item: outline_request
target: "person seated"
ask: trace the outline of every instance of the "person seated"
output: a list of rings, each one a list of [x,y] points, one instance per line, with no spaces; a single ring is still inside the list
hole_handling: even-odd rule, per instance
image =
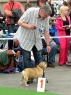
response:
[[[25,12],[28,8],[32,7],[32,3],[31,5],[30,0],[26,0],[26,2],[24,6]]]
[[[15,63],[16,71],[17,71],[21,72],[24,68],[24,61],[23,60],[25,59],[23,59],[21,47],[20,48],[19,41],[16,39],[12,40],[8,40],[8,42],[6,44],[4,48],[9,50],[13,50],[12,51],[14,54],[15,59]]]
[[[53,63],[54,63],[55,59],[55,56],[57,52],[57,46],[55,42],[53,41],[55,40],[50,40],[51,53],[50,51],[49,55],[46,49],[47,45],[46,47],[46,43],[44,39],[42,39],[43,49],[42,50],[42,54],[46,53],[48,57],[47,58],[48,67],[50,67],[54,68],[55,67]]]
[[[0,31],[3,30],[4,30],[5,26],[5,15],[4,15],[0,13]]]
[[[12,40],[8,40],[8,41],[5,46],[5,49],[9,49],[10,50],[11,49],[13,51],[16,61],[18,61],[21,54],[21,48],[19,44],[19,41],[16,39]]]

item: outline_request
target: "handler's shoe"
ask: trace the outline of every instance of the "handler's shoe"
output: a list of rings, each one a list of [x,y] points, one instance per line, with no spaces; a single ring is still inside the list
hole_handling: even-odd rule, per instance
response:
[[[55,68],[53,67],[55,67],[52,63],[48,63],[47,67]]]

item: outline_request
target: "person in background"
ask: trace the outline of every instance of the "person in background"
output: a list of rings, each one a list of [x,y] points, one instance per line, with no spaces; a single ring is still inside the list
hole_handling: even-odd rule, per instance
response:
[[[71,1],[68,2],[69,12],[70,20],[71,22]]]
[[[37,0],[37,6],[39,6],[40,7],[43,3],[46,4],[46,0]]]
[[[68,3],[65,1],[63,1],[63,5],[66,6],[68,6]]]
[[[5,15],[2,14],[0,10],[0,31],[3,30],[4,30],[5,26]]]
[[[16,39],[12,40],[8,40],[8,41],[5,46],[4,49],[11,50],[12,50],[13,54],[14,54],[14,58],[15,60],[14,61],[16,69],[16,71],[17,71],[21,72],[24,68],[24,62],[23,61],[24,59],[21,52],[22,52],[21,49],[20,44],[19,46],[19,41]]]
[[[70,34],[70,26],[69,28],[70,22],[70,17],[66,15],[68,15],[68,10],[70,9],[66,6],[61,6],[60,9],[60,18],[59,16],[56,20],[56,24],[55,22],[56,26],[56,28],[58,32],[58,36],[69,36]],[[59,65],[61,66],[65,64],[66,64],[66,63],[68,60],[67,55],[68,57],[68,52],[69,46],[70,38],[59,38],[60,48],[59,61]]]
[[[28,8],[32,7],[32,3],[31,5],[30,0],[26,0],[26,4],[24,4],[24,6],[25,12]]]
[[[16,39],[12,40],[8,40],[8,41],[5,46],[4,49],[13,50],[14,55],[16,60],[18,61],[19,56],[20,58],[21,52],[21,48],[19,44],[19,41]]]
[[[46,0],[46,6],[47,4],[51,7],[52,13],[50,16],[50,23],[53,23],[54,22],[56,18],[54,16],[55,12],[54,11],[54,7],[51,3],[51,0]]]
[[[63,1],[62,5],[60,2],[58,5],[58,14],[60,14],[59,9],[60,11],[60,7],[64,5],[64,6],[68,6],[68,2],[67,1]]]
[[[8,27],[8,32],[11,33],[15,33],[16,32],[18,28],[18,23],[17,25],[18,20],[24,12],[24,9],[21,3],[19,2],[14,1],[16,0],[9,0],[4,6],[4,12],[6,16],[6,19]]]
[[[51,5],[51,0],[46,0],[46,4],[47,4],[51,7],[52,11],[52,14],[49,16],[52,17],[54,16],[54,8],[52,4]]]
[[[43,47],[42,51],[42,55],[45,54],[47,54],[47,59],[48,67],[54,68],[55,66],[53,64],[55,60],[55,56],[57,52],[57,46],[53,39],[50,39],[50,44],[51,50],[49,54],[48,53],[46,49],[47,45],[46,47],[46,43],[44,39],[42,39]],[[44,60],[45,60],[45,59],[44,58]]]

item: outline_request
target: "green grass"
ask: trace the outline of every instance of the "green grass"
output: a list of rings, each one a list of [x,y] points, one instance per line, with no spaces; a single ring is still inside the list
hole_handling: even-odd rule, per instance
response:
[[[21,89],[15,88],[2,87],[0,87],[0,95],[58,95],[60,94],[56,94],[45,92],[40,92],[28,90]]]

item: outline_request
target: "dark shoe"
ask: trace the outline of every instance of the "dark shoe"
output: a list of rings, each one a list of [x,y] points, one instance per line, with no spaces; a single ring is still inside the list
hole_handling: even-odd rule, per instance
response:
[[[47,67],[55,68],[53,67],[55,67],[52,63],[48,63]]]

